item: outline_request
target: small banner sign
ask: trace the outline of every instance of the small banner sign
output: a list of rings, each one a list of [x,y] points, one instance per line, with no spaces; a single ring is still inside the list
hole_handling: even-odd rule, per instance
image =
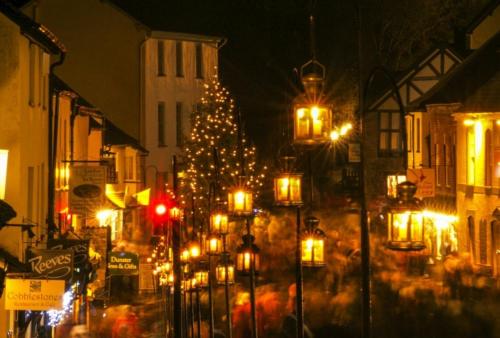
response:
[[[137,275],[139,272],[139,260],[138,255],[133,253],[127,252],[110,252],[108,256],[108,271],[110,275]]]
[[[29,279],[16,279],[7,277],[5,287],[5,310],[20,310],[43,311],[53,309],[63,309],[63,297],[65,290],[65,283],[63,280]]]
[[[66,280],[67,281],[71,280],[73,272],[73,251],[69,250],[45,250],[33,249],[31,252],[31,257],[28,262],[29,262],[31,266],[32,274],[35,278],[54,279]]]
[[[106,167],[104,166],[72,166],[69,185],[70,185],[69,206],[71,213],[83,215],[94,214],[96,210],[104,205],[105,199]]]

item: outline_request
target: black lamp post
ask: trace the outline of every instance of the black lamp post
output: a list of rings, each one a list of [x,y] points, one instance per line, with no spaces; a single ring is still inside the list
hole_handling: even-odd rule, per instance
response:
[[[301,230],[301,218],[300,209],[302,205],[302,199],[301,182],[302,174],[292,172],[292,165],[295,159],[292,153],[290,152],[282,156],[282,161],[283,169],[274,180],[274,189],[275,203],[277,206],[296,207],[296,295],[296,305],[297,327],[297,338],[304,338],[303,301],[303,284],[302,261]]]
[[[400,117],[401,145],[404,167],[406,170],[406,159],[407,153],[406,149],[407,143],[406,139],[405,118],[406,115],[397,84],[394,79],[386,69],[381,67],[375,67],[370,73],[360,92],[359,113],[359,117],[360,133],[361,137],[360,142],[360,154],[361,152],[360,173],[361,195],[360,202],[361,224],[361,248],[362,282],[362,338],[371,338],[371,306],[370,283],[370,254],[369,231],[368,215],[366,199],[366,189],[364,160],[364,146],[366,139],[366,130],[364,122],[365,114],[365,107],[367,95],[375,76],[380,72],[389,82],[393,92],[396,97],[399,108]]]

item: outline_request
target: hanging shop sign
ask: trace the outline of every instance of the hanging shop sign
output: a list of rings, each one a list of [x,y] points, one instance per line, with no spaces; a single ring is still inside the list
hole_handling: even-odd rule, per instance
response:
[[[108,271],[110,275],[137,275],[139,272],[139,262],[138,255],[134,253],[126,252],[110,252],[108,256]]]
[[[67,239],[49,239],[47,245],[48,248],[52,250],[61,250],[65,249],[73,252],[73,259],[74,269],[73,273],[76,280],[82,282],[83,274],[88,270],[87,266],[89,263],[89,240]]]
[[[63,297],[65,290],[65,282],[61,280],[35,279],[26,279],[8,278],[7,276],[5,287],[5,310],[20,310],[43,311],[53,309],[63,309]]]
[[[415,195],[416,198],[434,197],[436,191],[435,180],[435,170],[432,168],[421,168],[417,169],[407,169],[407,180],[417,185],[417,191]]]
[[[348,146],[348,162],[351,163],[360,163],[361,161],[361,148],[359,143],[349,143]]]
[[[99,299],[105,299],[108,295],[107,289],[109,283],[106,283],[106,262],[108,261],[107,256],[110,249],[110,227],[82,227],[79,232],[79,236],[89,241],[89,261],[95,271],[95,279],[90,283],[90,287],[94,290],[94,298]]]
[[[73,252],[70,250],[46,250],[32,249],[30,255],[31,257],[28,261],[31,267],[33,277],[37,278],[54,279],[66,280],[67,281],[71,280],[73,273]]]
[[[70,183],[69,206],[71,213],[83,215],[94,215],[96,211],[104,204],[105,200],[106,166],[73,166],[71,168]]]

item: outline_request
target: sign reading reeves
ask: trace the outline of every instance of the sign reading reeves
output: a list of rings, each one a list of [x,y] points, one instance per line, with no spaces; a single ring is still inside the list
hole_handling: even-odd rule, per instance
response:
[[[53,309],[63,309],[63,298],[65,283],[63,280],[49,280],[27,279],[19,279],[7,278],[5,286],[5,310],[20,310],[43,311]]]
[[[37,278],[57,279],[70,280],[73,272],[73,251],[69,250],[49,250],[31,249],[32,258],[29,259],[34,277]]]
[[[137,254],[132,253],[128,252],[110,252],[108,256],[108,271],[110,275],[138,275],[138,270],[139,262]]]

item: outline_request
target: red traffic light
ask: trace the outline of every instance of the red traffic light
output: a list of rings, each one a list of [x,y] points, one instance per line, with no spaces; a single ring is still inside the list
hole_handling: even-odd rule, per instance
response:
[[[157,217],[158,216],[163,216],[167,214],[167,208],[166,204],[162,203],[159,203],[155,206],[154,211]]]

